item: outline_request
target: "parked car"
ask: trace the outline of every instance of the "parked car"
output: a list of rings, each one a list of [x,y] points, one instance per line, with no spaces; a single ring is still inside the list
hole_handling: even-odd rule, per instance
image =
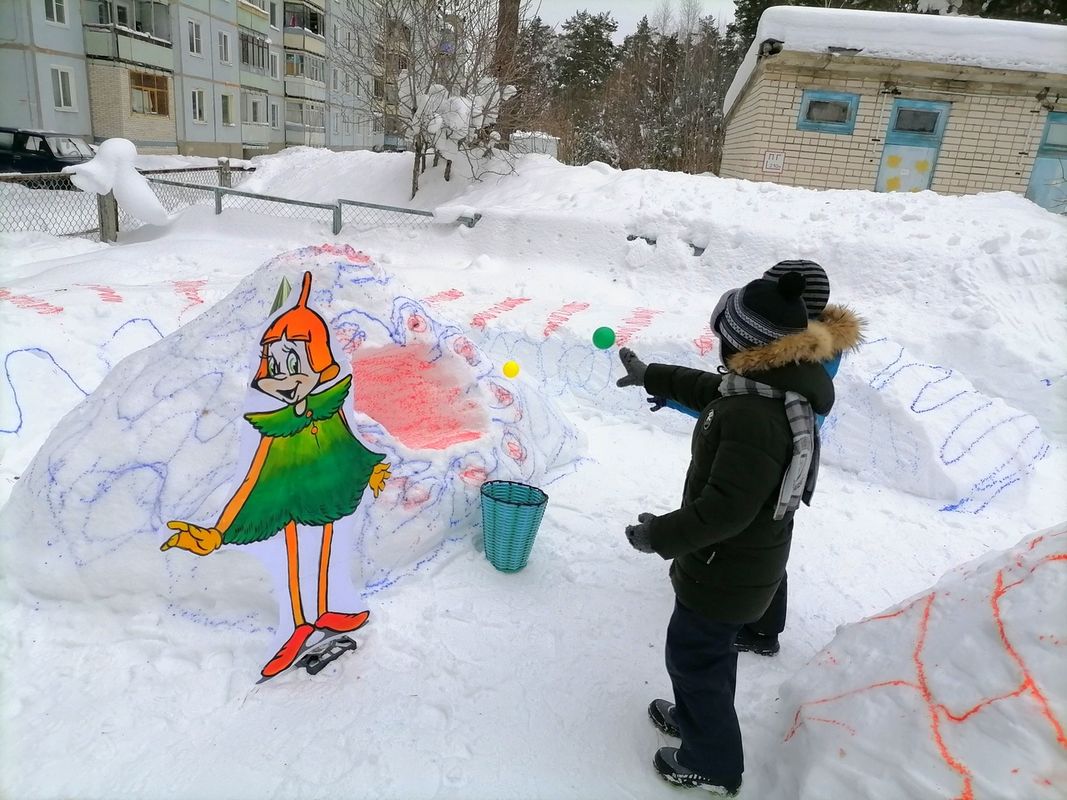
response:
[[[4,127],[0,127],[0,172],[39,173],[59,173],[64,167],[90,160],[94,156],[90,147],[80,136],[67,134]]]

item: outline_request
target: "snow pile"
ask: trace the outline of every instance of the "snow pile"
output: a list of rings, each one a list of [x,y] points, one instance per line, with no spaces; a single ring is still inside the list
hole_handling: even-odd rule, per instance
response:
[[[774,765],[776,789],[767,796],[798,798],[859,797],[951,797],[1035,800],[1061,798],[1067,773],[1067,681],[1062,664],[1067,632],[1067,523],[1023,539],[1012,551],[993,553],[950,572],[927,592],[862,621],[842,628],[832,642],[782,688],[784,743]],[[892,743],[893,761],[903,768],[886,765],[887,743]]]
[[[1067,26],[969,17],[775,5],[761,15],[754,41],[726,93],[723,112],[727,115],[757,66],[761,44],[770,38],[782,42],[783,50],[827,54],[837,50],[858,51],[857,56],[997,69],[1067,74]]]
[[[168,519],[212,522],[249,466],[239,462],[238,440],[246,425],[241,414],[268,310],[283,277],[294,283],[307,268],[315,275],[310,305],[332,325],[335,352],[353,359],[355,414],[350,418],[358,439],[373,451],[385,453],[393,474],[382,497],[357,509],[359,568],[365,595],[374,593],[419,570],[470,533],[479,512],[478,487],[487,479],[511,479],[546,485],[556,471],[572,462],[581,443],[569,423],[550,405],[518,383],[497,378],[500,369],[456,327],[435,318],[400,285],[352,247],[323,245],[280,255],[247,279],[227,298],[178,331],[115,366],[98,389],[56,428],[5,505],[0,526],[10,565],[17,559],[20,569],[6,575],[7,591],[74,600],[163,609],[173,603],[206,625],[233,624],[253,618],[269,627],[274,614],[260,620],[264,599],[251,590],[230,604],[203,590],[204,581],[253,586],[260,577],[256,566],[239,550],[218,561],[160,556]],[[30,539],[16,534],[30,529],[50,532]]]
[[[134,167],[137,156],[136,146],[127,139],[113,138],[101,143],[94,158],[82,164],[65,167],[62,171],[71,175],[72,182],[83,191],[104,194],[113,192],[118,205],[127,212],[143,222],[154,225],[165,225],[170,218],[145,179]]]

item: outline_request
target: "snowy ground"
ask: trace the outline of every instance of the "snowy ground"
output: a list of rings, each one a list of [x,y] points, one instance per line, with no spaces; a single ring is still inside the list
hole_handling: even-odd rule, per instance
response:
[[[778,690],[847,625],[926,592],[948,570],[1067,519],[1062,479],[1067,441],[1067,285],[1063,270],[1067,223],[1009,194],[953,198],[826,192],[592,166],[574,170],[531,157],[519,176],[465,190],[430,177],[418,203],[448,217],[468,208],[484,214],[478,226],[338,236],[369,254],[496,358],[516,357],[530,386],[551,397],[588,439],[582,468],[546,487],[552,499],[528,569],[513,576],[495,572],[468,536],[433,564],[373,598],[375,616],[356,653],[314,679],[294,674],[253,689],[271,631],[192,618],[138,593],[59,587],[50,593],[33,545],[18,563],[21,537],[44,535],[8,527],[34,498],[17,489],[1,520],[8,559],[37,589],[18,593],[3,614],[0,792],[13,797],[676,797],[650,769],[652,752],[665,741],[646,721],[647,701],[670,693],[662,661],[663,633],[673,600],[663,561],[630,550],[621,529],[641,511],[668,511],[680,493],[689,447],[684,418],[644,411],[640,399],[615,389],[587,339],[599,324],[625,331],[640,354],[714,364],[716,352],[704,326],[721,290],[748,280],[779,258],[809,257],[828,267],[836,302],[847,302],[870,320],[871,346],[843,365],[816,505],[799,515],[791,565],[790,621],[778,659],[741,656],[738,697],[748,756],[743,797],[826,797],[826,775],[808,775],[789,756],[802,746],[809,765],[825,754],[821,740],[785,739],[795,717]],[[163,230],[146,226],[111,247],[35,234],[4,234],[0,440],[4,492],[11,491],[50,432],[127,355],[164,337],[227,295],[238,281],[280,252],[335,239],[323,226],[193,208]],[[402,204],[406,156],[297,152],[259,161],[253,190],[317,200],[347,197]],[[1063,796],[1067,760],[1052,738],[1051,757],[1024,786],[976,780],[977,798]],[[872,734],[890,769],[914,776],[933,798],[961,795],[960,774],[892,756],[900,729],[891,741]],[[274,600],[251,590],[235,606],[258,619],[274,614]],[[1030,603],[1064,607],[1063,579],[1044,586]],[[1043,680],[1062,721],[1067,688],[1053,674]],[[872,784],[855,796],[895,799],[892,786]],[[1025,702],[1006,719],[1021,730],[1031,723]],[[967,634],[965,621],[938,634],[947,639]],[[246,576],[238,555],[221,563]],[[916,737],[931,735],[920,713]],[[219,619],[234,611],[220,598]]]

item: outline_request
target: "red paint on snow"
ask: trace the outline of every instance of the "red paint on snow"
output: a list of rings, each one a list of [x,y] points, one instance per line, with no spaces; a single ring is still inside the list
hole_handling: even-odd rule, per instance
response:
[[[550,314],[543,332],[544,337],[547,338],[566,323],[573,316],[586,310],[590,307],[590,303],[580,302],[569,302],[559,309]]]
[[[509,297],[486,310],[478,313],[472,318],[470,326],[484,330],[487,322],[498,317],[502,314],[530,301],[530,298],[513,298]]]
[[[79,284],[79,285],[97,292],[100,300],[104,302],[119,303],[123,302],[123,298],[111,287],[95,284]]]
[[[203,298],[199,295],[199,290],[207,284],[207,280],[203,279],[196,280],[176,281],[172,281],[172,285],[177,293],[185,297],[189,304],[179,313],[179,320],[186,311],[195,306],[204,303]]]
[[[42,315],[48,315],[61,313],[63,308],[32,297],[27,295],[17,295],[4,288],[0,288],[0,301],[5,300],[20,308],[31,310]]]
[[[623,322],[616,332],[616,344],[621,347],[626,345],[635,334],[648,327],[657,316],[664,311],[645,308],[637,308]]]
[[[699,337],[692,341],[700,356],[704,356],[713,349],[717,338],[709,324]]]
[[[462,291],[455,289],[445,290],[423,300],[424,304],[432,305],[444,302],[450,302],[461,298],[465,295]]]
[[[409,448],[440,450],[458,443],[477,440],[485,434],[486,414],[474,400],[464,397],[464,390],[455,371],[443,368],[442,363],[458,363],[450,358],[431,360],[429,346],[416,344],[404,347],[392,346],[370,350],[358,349],[352,362],[355,408],[380,423],[390,435]]]

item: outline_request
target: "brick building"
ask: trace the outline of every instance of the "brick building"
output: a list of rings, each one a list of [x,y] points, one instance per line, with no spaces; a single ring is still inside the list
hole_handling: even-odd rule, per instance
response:
[[[917,191],[928,189],[951,195],[1006,190],[1023,194],[1048,209],[1067,213],[1067,26],[967,18],[817,8],[773,7],[763,14],[755,40],[725,99],[726,133],[720,175],[806,187]]]

